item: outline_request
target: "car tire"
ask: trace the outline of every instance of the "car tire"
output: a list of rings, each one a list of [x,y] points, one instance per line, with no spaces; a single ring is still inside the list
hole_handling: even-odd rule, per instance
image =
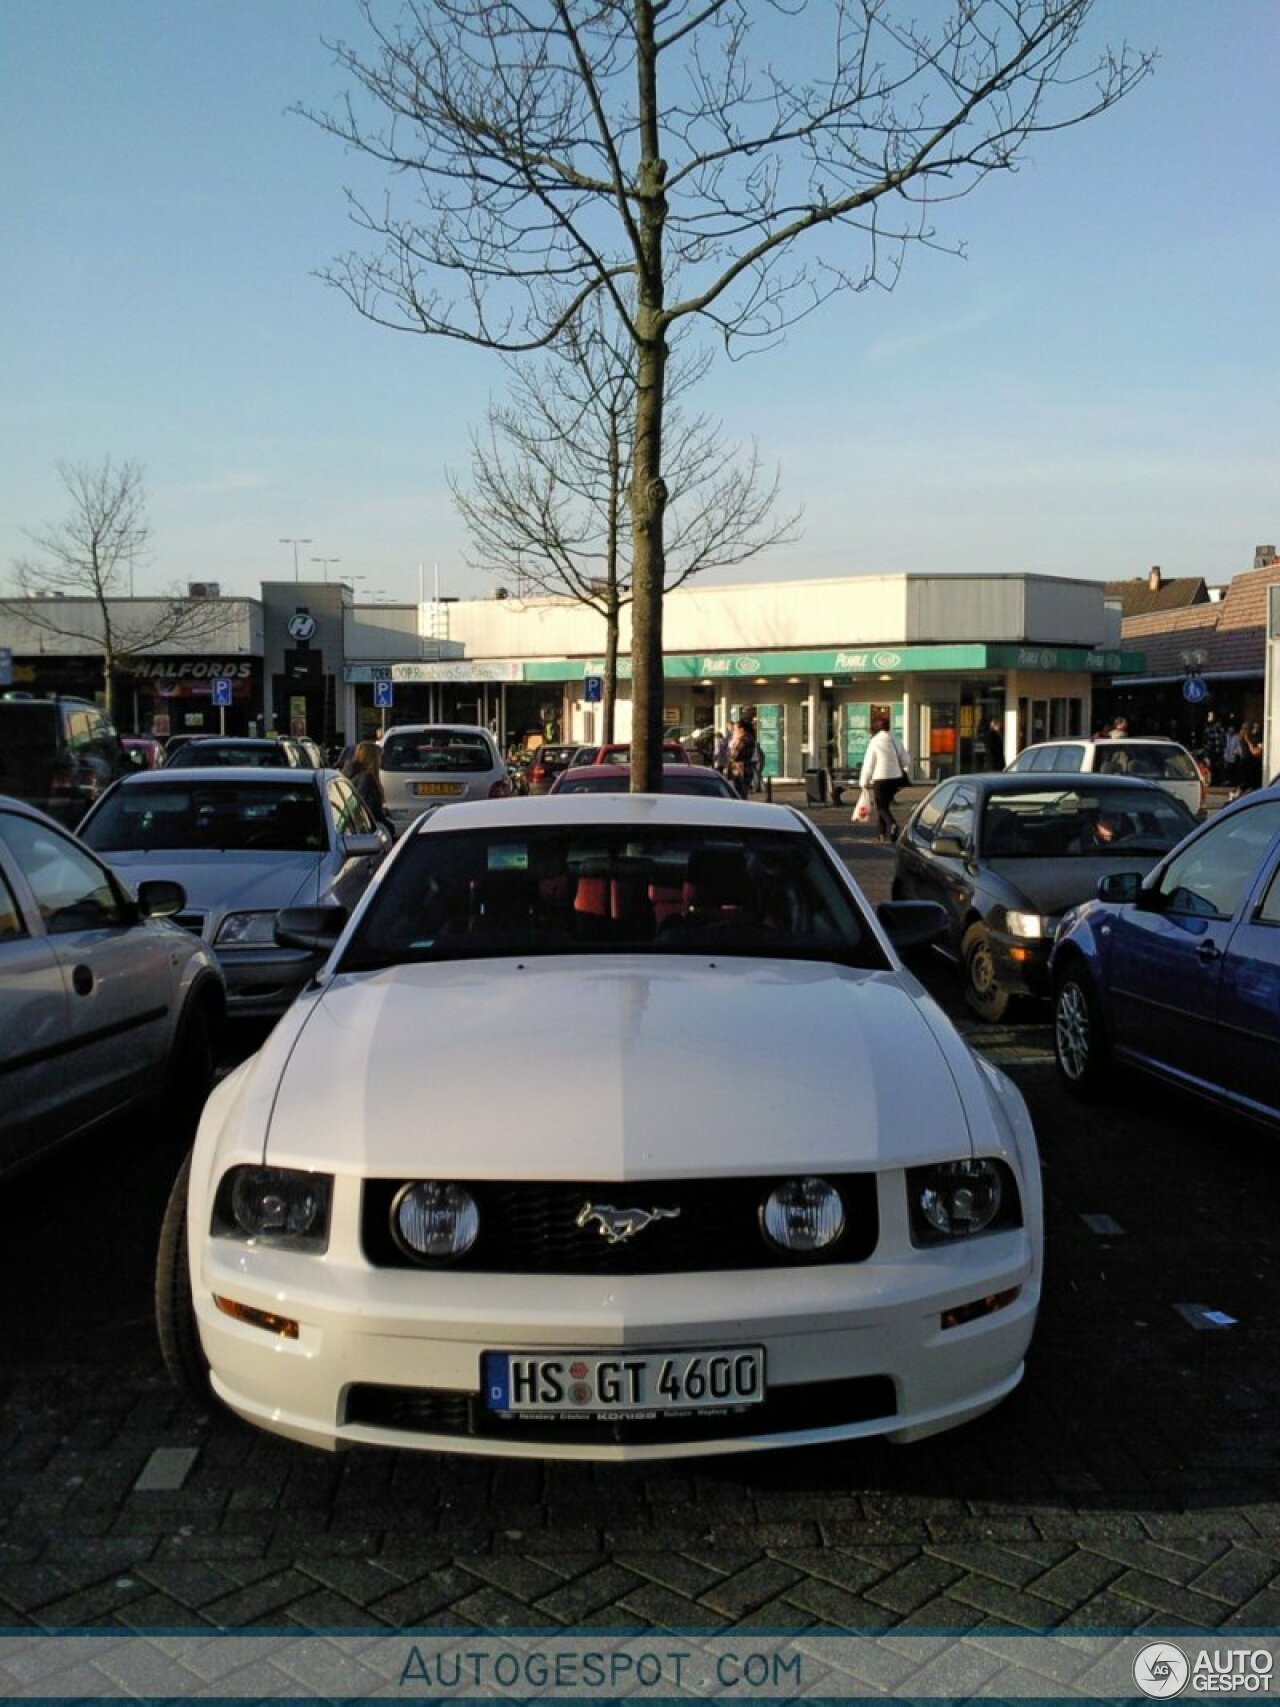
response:
[[[1112,1075],[1111,1051],[1097,995],[1083,968],[1077,965],[1068,965],[1056,979],[1054,995],[1054,1051],[1059,1075],[1069,1090],[1083,1101],[1098,1100],[1106,1090]]]
[[[212,1397],[208,1365],[204,1355],[195,1318],[189,1266],[187,1201],[192,1159],[188,1153],[177,1176],[165,1208],[157,1254],[155,1285],[155,1320],[162,1357],[171,1380],[182,1393],[198,1403],[208,1403]]]
[[[215,1075],[218,1011],[214,1000],[208,995],[195,994],[181,1018],[173,1051],[165,1072],[160,1097],[162,1114],[167,1124],[176,1129],[185,1143],[190,1143]]]
[[[997,1022],[1005,1016],[1011,998],[1009,993],[998,981],[989,932],[985,925],[976,922],[965,932],[961,944],[961,961],[965,985],[965,997],[969,1006],[979,1017],[990,1022]]]

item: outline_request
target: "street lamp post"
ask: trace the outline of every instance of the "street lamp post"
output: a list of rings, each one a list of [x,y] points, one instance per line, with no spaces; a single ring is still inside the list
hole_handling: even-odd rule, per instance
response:
[[[298,546],[302,544],[309,544],[313,542],[311,538],[291,537],[283,537],[278,542],[292,545],[295,574],[295,583],[299,582],[300,578],[299,569]]]
[[[323,577],[326,584],[328,580],[327,570],[329,565],[341,562],[341,559],[337,557],[315,557],[310,560],[314,563],[320,563],[323,567]]]

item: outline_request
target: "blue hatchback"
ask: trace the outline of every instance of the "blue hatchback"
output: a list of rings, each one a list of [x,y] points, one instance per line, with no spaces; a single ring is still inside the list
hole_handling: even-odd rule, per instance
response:
[[[1055,1006],[1055,1049],[1060,1072],[1071,1090],[1090,1100],[1100,1095],[1118,1067],[1148,1071],[1267,1125],[1280,1126],[1280,786],[1268,786],[1222,810],[1182,842],[1146,875],[1117,873],[1100,881],[1097,899],[1072,911],[1062,922],[1050,962]]]

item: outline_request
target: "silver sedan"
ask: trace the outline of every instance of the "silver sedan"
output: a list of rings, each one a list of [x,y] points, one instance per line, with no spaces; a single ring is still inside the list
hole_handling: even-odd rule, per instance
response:
[[[160,875],[183,884],[188,903],[178,920],[212,947],[226,977],[230,1016],[267,1017],[281,1014],[309,979],[322,957],[304,949],[281,947],[275,941],[276,913],[290,905],[354,907],[391,845],[391,835],[376,824],[349,782],[336,772],[233,767],[225,769],[165,770],[126,777],[109,790],[81,822],[80,835],[129,883]]]
[[[185,904],[178,884],[152,880],[140,884],[136,898],[68,831],[29,805],[0,796],[0,1086],[0,1176],[37,1159],[51,1147],[150,1099],[163,1096],[168,1122],[194,1120],[212,1077],[214,1040],[224,1005],[223,985],[213,955],[167,920]]]

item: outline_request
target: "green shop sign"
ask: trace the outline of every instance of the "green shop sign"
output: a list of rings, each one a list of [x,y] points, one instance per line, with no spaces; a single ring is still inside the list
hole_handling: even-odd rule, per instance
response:
[[[817,651],[773,652],[733,651],[665,656],[663,673],[666,679],[733,680],[796,675],[851,677],[920,672],[964,673],[991,669],[1036,671],[1141,674],[1145,669],[1145,654],[1071,647],[971,643],[933,646],[885,646]],[[568,660],[525,661],[523,675],[524,681],[573,681],[604,671],[600,660]],[[629,680],[632,674],[630,657],[619,658],[619,680]]]

